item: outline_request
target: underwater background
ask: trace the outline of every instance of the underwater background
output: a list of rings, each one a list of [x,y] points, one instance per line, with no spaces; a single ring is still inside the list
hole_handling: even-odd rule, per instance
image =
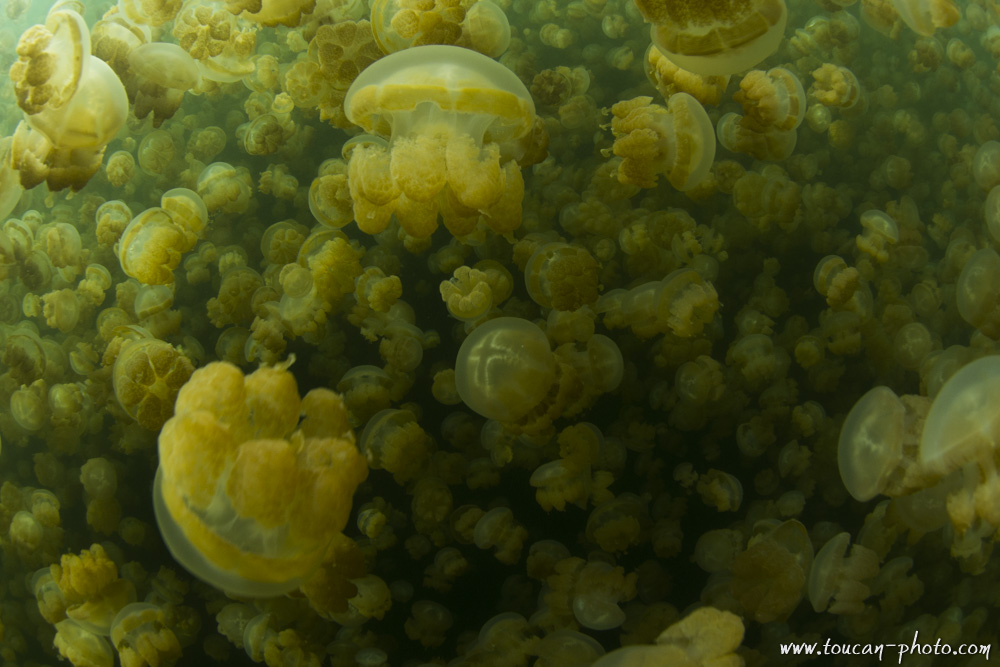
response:
[[[998,631],[1000,478],[997,474],[1000,302],[1000,8],[993,0],[372,0],[123,0],[111,2],[2,0],[0,120],[0,644],[2,666],[227,664],[410,666],[798,665],[817,658],[782,655],[789,642],[871,647],[915,641],[973,648],[974,655],[909,655],[905,665],[984,665]],[[875,656],[825,655],[824,664],[875,664]]]

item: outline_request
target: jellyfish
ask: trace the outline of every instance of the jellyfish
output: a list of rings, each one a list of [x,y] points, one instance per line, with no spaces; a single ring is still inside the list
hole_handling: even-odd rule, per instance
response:
[[[113,70],[103,61],[91,55],[89,30],[83,18],[70,8],[50,12],[44,25],[34,25],[22,35],[17,48],[19,59],[11,68],[10,75],[20,108],[26,116],[15,132],[11,151],[13,167],[20,172],[21,185],[28,189],[44,181],[52,191],[68,187],[79,191],[100,167],[105,148],[123,126],[128,112],[128,102],[125,89]]]
[[[371,142],[356,145],[350,155],[349,180],[355,217],[361,230],[373,234],[383,230],[394,213],[404,231],[415,238],[426,238],[435,231],[439,213],[449,228],[462,219],[482,214],[487,224],[496,230],[511,231],[520,224],[520,204],[524,185],[515,160],[523,156],[524,147],[517,142],[531,132],[535,117],[534,105],[524,84],[510,70],[481,54],[454,46],[426,46],[408,49],[379,60],[362,72],[350,87],[343,103],[348,119],[370,133],[390,137],[387,147]],[[516,222],[505,220],[516,207]]]
[[[159,529],[171,553],[191,574],[233,595],[264,597],[281,595],[297,588],[319,565],[331,540],[345,527],[349,516],[355,487],[367,477],[367,465],[357,446],[342,399],[330,390],[317,388],[300,399],[294,378],[285,367],[264,367],[246,377],[232,363],[214,362],[194,372],[178,394],[173,416],[164,426],[159,435],[160,464],[154,480],[154,508]]]
[[[653,43],[678,67],[705,76],[733,74],[752,68],[776,51],[782,39],[787,18],[787,11],[784,0],[721,0],[717,2],[705,2],[701,0],[635,0],[636,6],[645,19],[652,24]]]

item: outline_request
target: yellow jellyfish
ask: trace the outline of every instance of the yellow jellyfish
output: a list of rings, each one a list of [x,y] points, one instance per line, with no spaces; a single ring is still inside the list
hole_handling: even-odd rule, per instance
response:
[[[652,33],[653,43],[677,66],[694,73],[707,76],[733,74],[752,68],[776,51],[782,39],[787,18],[787,11],[784,0],[718,0],[712,3],[701,0],[634,0],[635,4],[646,20],[653,24]]]
[[[458,353],[456,364],[456,385],[460,398],[474,411],[488,418],[504,422],[513,422],[526,414],[543,400],[556,379],[556,362],[547,338],[541,329],[529,321],[511,317],[501,317],[489,321],[478,327],[463,343]]]
[[[320,564],[329,543],[347,524],[355,489],[367,476],[367,464],[356,446],[347,411],[339,395],[318,387],[300,399],[293,376],[283,367],[264,367],[246,377],[232,364],[216,361],[196,371],[178,394],[174,416],[164,425],[159,437],[160,464],[154,482],[154,508],[160,531],[173,556],[194,575],[230,594],[259,597],[280,595],[295,589]]]
[[[511,29],[503,9],[489,0],[474,0],[470,3],[459,3],[442,0],[420,3],[403,0],[373,0],[371,12],[373,33],[378,46],[387,54],[417,46],[430,45],[457,45],[472,49],[490,57],[498,57],[505,52],[511,40]]]
[[[664,174],[674,187],[682,191],[690,190],[705,180],[713,163],[716,145],[715,136],[708,114],[697,100],[687,93],[676,93],[670,96],[667,108],[652,103],[652,97],[644,96],[619,102],[612,106],[612,131],[616,138],[612,150],[615,155],[623,159],[618,168],[618,181],[646,188],[656,187],[658,174]]]
[[[11,165],[20,172],[21,186],[31,188],[45,180],[52,191],[68,187],[79,191],[100,166],[105,148],[123,126],[128,112],[128,101],[124,87],[114,72],[104,61],[92,56],[89,30],[83,18],[71,9],[59,9],[50,13],[44,25],[36,25],[25,31],[17,45],[18,61],[9,69],[18,103],[26,118],[15,131],[11,153]]]
[[[112,378],[115,395],[124,410],[145,428],[152,430],[159,429],[172,415],[173,404],[179,389],[191,376],[193,369],[190,360],[165,341],[149,337],[127,341],[123,344],[113,367]]]
[[[425,239],[436,229],[439,211],[449,227],[458,220],[481,214],[489,226],[503,225],[504,233],[518,226],[505,219],[513,202],[519,210],[524,188],[519,169],[510,162],[521,157],[525,147],[517,142],[531,132],[535,117],[534,105],[524,84],[507,68],[481,54],[455,46],[421,46],[393,54],[373,63],[357,77],[345,96],[344,107],[348,119],[370,133],[391,137],[386,147],[373,142],[359,144],[351,151],[348,178],[359,228],[373,234],[383,230],[394,213],[407,235]]]
[[[901,19],[915,32],[924,36],[932,36],[937,28],[949,27],[957,23],[962,14],[952,0],[892,0],[891,3]]]

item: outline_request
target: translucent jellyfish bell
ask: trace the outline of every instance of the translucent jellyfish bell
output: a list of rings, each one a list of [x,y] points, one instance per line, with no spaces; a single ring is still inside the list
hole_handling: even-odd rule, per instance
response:
[[[776,51],[783,37],[788,12],[784,0],[720,0],[712,3],[701,0],[635,0],[635,4],[646,20],[653,23],[651,34],[654,43],[670,60],[683,69],[702,75],[727,75],[750,69]]]
[[[541,329],[529,321],[511,317],[501,317],[484,323],[472,332],[461,345],[456,362],[456,387],[459,395],[468,407],[484,417],[502,422],[512,422],[524,416],[546,396],[556,377],[556,364],[548,339]]]
[[[900,18],[915,32],[926,37],[932,36],[937,28],[949,27],[955,24],[961,16],[960,12],[952,0],[890,0]]]
[[[463,32],[463,38],[459,45],[468,47],[492,58],[499,58],[508,48],[511,38],[511,29],[506,15],[500,7],[489,0],[479,0],[467,10],[462,26]]]
[[[997,304],[1000,299],[1000,255],[991,248],[984,248],[975,252],[966,260],[955,286],[955,300],[960,316],[967,322],[991,338],[1000,338],[1000,309]]]
[[[843,483],[852,497],[860,501],[868,500],[884,490],[889,476],[903,458],[904,405],[889,387],[880,386],[872,389],[859,399],[847,416],[841,430],[838,446],[838,466]]]
[[[990,190],[1000,183],[1000,141],[990,140],[983,143],[976,152],[972,162],[973,177],[978,185],[985,190]]]
[[[534,118],[534,104],[525,86],[511,70],[476,52],[453,46],[426,46],[412,49],[380,59],[363,71],[350,87],[345,97],[344,106],[348,119],[371,133],[395,136],[419,129],[422,122],[439,115],[430,111],[429,107],[437,107],[448,118],[474,136],[500,141],[519,138],[531,129]]]
[[[164,42],[153,42],[140,45],[129,54],[129,62],[134,73],[153,83],[166,88],[182,91],[187,91],[197,86],[200,80],[200,76],[197,63],[186,51],[176,44]]]
[[[964,366],[948,379],[935,398],[927,415],[919,447],[918,461],[933,471],[943,475],[956,469],[966,462],[987,457],[991,460],[1000,441],[1000,425],[996,408],[996,398],[1000,389],[1000,356],[994,355],[980,358]]]

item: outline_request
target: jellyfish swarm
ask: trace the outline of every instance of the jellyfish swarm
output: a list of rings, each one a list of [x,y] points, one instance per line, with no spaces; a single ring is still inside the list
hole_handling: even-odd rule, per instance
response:
[[[264,367],[245,377],[232,363],[214,362],[196,371],[178,394],[174,415],[164,426],[159,437],[159,464],[154,483],[154,509],[162,537],[174,557],[192,574],[230,594],[256,597],[277,596],[295,589],[319,564],[329,543],[347,524],[355,488],[367,477],[367,465],[356,444],[341,397],[328,389],[314,389],[300,399],[293,376],[283,367]]]
[[[373,235],[385,229],[394,214],[405,232],[414,238],[426,238],[436,230],[439,213],[452,234],[460,237],[474,231],[481,215],[486,225],[501,234],[519,227],[523,182],[517,162],[525,148],[517,142],[531,132],[535,118],[534,105],[526,88],[513,72],[484,55],[456,46],[421,46],[394,53],[373,63],[359,75],[347,92],[344,103],[347,118],[370,133],[389,137],[388,146],[375,142],[357,143],[350,155],[348,180],[354,205],[354,214],[360,230]]]

